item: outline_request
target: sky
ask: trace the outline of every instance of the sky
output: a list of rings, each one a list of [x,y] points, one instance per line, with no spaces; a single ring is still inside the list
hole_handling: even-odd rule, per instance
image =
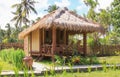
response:
[[[60,7],[66,7],[70,10],[72,10],[76,9],[78,14],[80,15],[87,14],[87,13],[89,9],[89,7],[88,7],[84,4],[83,0],[34,0],[38,3],[35,4],[35,9],[36,9],[38,13],[37,15],[33,13],[31,13],[30,18],[30,20],[33,20],[37,18],[38,17],[42,17],[48,13],[45,11],[43,11],[47,9],[49,5],[51,5],[55,4]],[[5,29],[5,25],[8,23],[9,23],[14,26],[14,22],[11,21],[11,19],[15,16],[10,12],[14,12],[16,10],[10,7],[12,6],[12,5],[20,2],[22,0],[1,0],[0,3],[0,25],[2,29]],[[96,9],[97,13],[99,10],[97,9],[105,9],[110,6],[111,2],[113,2],[113,0],[98,0],[99,4]]]

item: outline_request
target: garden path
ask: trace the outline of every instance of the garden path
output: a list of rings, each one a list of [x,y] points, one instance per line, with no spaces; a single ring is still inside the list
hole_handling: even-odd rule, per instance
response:
[[[33,62],[33,69],[36,71],[42,71],[46,69],[49,69],[49,67],[43,64],[37,62]]]
[[[81,65],[77,66],[70,67],[66,66],[59,66],[54,68],[55,70],[55,72],[62,72],[63,70],[70,71],[75,71],[73,72],[78,71],[88,71],[89,67],[91,70],[91,71],[95,70],[99,70],[103,69],[104,66],[102,65]],[[33,73],[36,75],[43,75],[46,70],[49,71],[50,71],[51,67],[49,66],[44,65],[36,62],[34,62],[33,65],[33,69],[34,69]],[[15,75],[14,71],[2,71],[1,76],[11,76],[9,75],[14,76]],[[109,68],[113,67],[120,68],[120,64],[116,64],[118,65],[106,65],[105,67]],[[23,76],[24,75],[24,71],[19,71],[19,75]],[[30,71],[28,71],[28,74],[32,74],[32,72]]]

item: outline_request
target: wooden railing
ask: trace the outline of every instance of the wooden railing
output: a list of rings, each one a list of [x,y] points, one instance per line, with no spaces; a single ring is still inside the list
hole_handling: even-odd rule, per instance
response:
[[[75,51],[74,46],[62,45],[57,45],[55,50],[54,54],[63,55],[72,55]],[[52,45],[50,45],[46,44],[42,46],[42,53],[40,54],[47,56],[51,56],[52,54]],[[77,53],[83,54],[83,50],[82,52],[83,49],[81,45],[79,48],[76,49],[80,52]]]
[[[0,50],[4,49],[13,48],[18,49],[16,48],[23,49],[24,45],[23,47],[23,44],[19,43],[0,43]]]
[[[115,55],[120,54],[120,45],[99,45],[101,46],[96,46],[92,48],[88,47],[88,50],[89,54],[93,54],[99,56],[104,56],[108,55],[106,56],[111,55]]]
[[[60,45],[56,46],[56,48],[54,54],[57,54],[62,55],[67,53],[72,52],[72,48],[70,48],[66,45]],[[49,56],[53,55],[52,54],[52,45],[51,45],[46,44],[42,46],[42,55]]]
[[[45,44],[47,45],[43,45],[42,48],[42,55],[49,56],[53,55],[52,54],[52,52],[51,48],[52,50],[52,45],[51,45]]]

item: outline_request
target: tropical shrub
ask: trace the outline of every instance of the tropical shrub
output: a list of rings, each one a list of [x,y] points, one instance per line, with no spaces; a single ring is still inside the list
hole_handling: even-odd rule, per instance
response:
[[[74,56],[71,58],[71,62],[75,65],[80,63],[80,56]]]
[[[87,42],[91,49],[92,48],[94,47],[94,39],[93,38],[89,38],[87,41]]]
[[[68,64],[77,65],[86,65],[95,64],[99,64],[99,61],[97,57],[95,56],[88,57],[76,56],[78,55],[72,56],[65,56],[67,57],[63,56],[63,57],[57,55],[55,56],[56,62],[55,63],[59,65],[70,65]]]
[[[90,64],[99,64],[99,61],[97,57],[96,56],[92,56],[91,58],[90,56]]]
[[[56,61],[55,62],[56,64],[61,65],[64,63],[64,59],[61,57],[57,55],[55,55],[55,59]]]
[[[81,57],[80,62],[81,65],[85,65],[94,64],[99,64],[99,61],[96,56],[92,56],[90,57]]]

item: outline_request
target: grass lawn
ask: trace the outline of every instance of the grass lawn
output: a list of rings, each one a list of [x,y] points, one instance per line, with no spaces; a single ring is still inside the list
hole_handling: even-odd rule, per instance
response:
[[[99,62],[102,63],[105,61],[107,62],[105,63],[114,64],[120,64],[120,56],[108,56],[104,57],[98,57]]]
[[[49,57],[46,57],[44,58],[40,61],[38,62],[46,66],[53,66],[55,64],[51,61],[53,60]]]
[[[9,71],[7,70],[13,70],[14,66],[13,68],[13,65],[3,61],[0,59],[0,66],[2,66],[2,68],[3,72],[5,70]]]
[[[52,66],[53,64],[54,63],[50,60],[41,60],[43,61],[38,62],[47,66]]]
[[[111,70],[110,70],[106,72],[102,71],[96,71],[89,73],[68,73],[58,74],[55,76],[48,76],[51,77],[120,77],[120,70],[115,70],[117,71]]]

